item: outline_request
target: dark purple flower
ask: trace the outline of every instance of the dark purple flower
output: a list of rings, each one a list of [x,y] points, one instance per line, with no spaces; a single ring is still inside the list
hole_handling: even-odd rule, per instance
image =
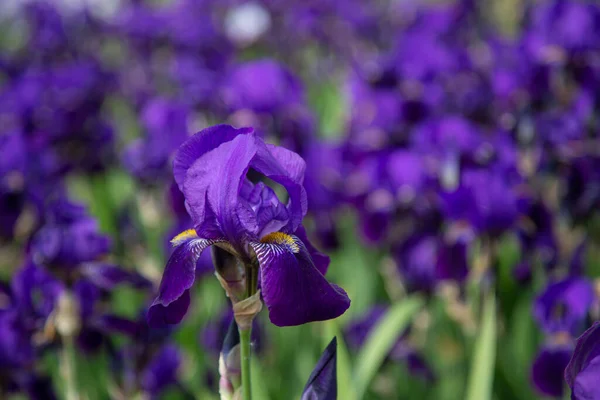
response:
[[[468,221],[473,228],[480,232],[484,232],[496,235],[502,233],[515,225],[525,205],[524,200],[512,183],[507,181],[503,175],[482,170],[467,170],[461,174],[459,186],[456,190],[442,193],[442,210],[446,217],[455,221]]]
[[[529,50],[543,60],[549,49],[554,46],[569,51],[592,49],[598,39],[599,13],[595,4],[582,1],[560,0],[553,0],[548,2],[537,3],[532,7],[528,23],[528,28],[525,34],[525,41]]]
[[[593,326],[586,330],[582,336],[577,339],[576,346],[571,359],[568,364],[565,371],[564,376],[568,384],[572,391],[572,400],[592,400],[600,398],[600,388],[598,385],[598,376],[600,376],[600,322],[596,322]]]
[[[337,339],[334,337],[321,356],[317,364],[311,374],[301,396],[301,400],[333,400],[337,399],[337,375],[336,371],[337,365]]]
[[[232,71],[223,89],[223,98],[227,106],[232,110],[248,109],[258,113],[276,113],[291,104],[300,102],[303,96],[300,82],[285,68],[275,60],[266,59],[244,63],[238,66]]]
[[[37,328],[44,323],[53,310],[60,295],[64,289],[64,285],[43,268],[32,262],[27,262],[23,267],[16,271],[11,282],[11,287],[15,304],[15,308],[19,310],[23,319],[37,319]]]
[[[564,176],[565,188],[562,200],[562,205],[572,218],[578,222],[582,222],[589,218],[600,206],[600,158],[595,156],[583,156],[576,158],[569,163]]]
[[[88,215],[84,207],[78,204],[62,199],[52,204],[49,209],[46,223],[36,234],[33,240],[31,250],[37,262],[57,268],[74,268],[84,262],[93,261],[106,254],[110,248],[110,241],[109,237],[101,233],[97,222],[94,218]]]
[[[348,324],[345,330],[345,338],[350,348],[357,350],[362,346],[371,330],[385,314],[387,306],[381,305],[377,305],[370,308],[364,315]]]
[[[145,136],[129,145],[123,156],[123,161],[127,169],[135,176],[140,179],[153,181],[166,174],[167,165],[173,152],[183,143],[188,136],[187,122],[189,111],[185,106],[174,101],[161,98],[157,98],[150,101],[142,111],[141,120]]]
[[[149,320],[152,325],[180,322],[190,303],[189,290],[194,283],[196,262],[202,251],[213,244],[248,265],[255,259],[260,267],[260,282],[263,299],[268,308],[271,321],[278,326],[295,325],[338,317],[349,307],[349,299],[342,289],[324,279],[329,259],[316,251],[308,241],[301,225],[302,220],[307,211],[306,193],[302,185],[305,163],[297,154],[285,149],[266,144],[256,136],[251,128],[236,129],[224,124],[200,131],[182,145],[174,159],[174,176],[186,199],[186,205],[196,228],[183,233],[172,240],[176,248],[167,264],[158,295],[149,312]],[[270,187],[261,182],[254,184],[245,176],[251,169],[286,188],[289,199],[285,206]],[[239,279],[244,279],[243,270],[233,262],[231,266]]]
[[[152,358],[141,375],[141,386],[145,392],[153,396],[157,396],[171,385],[175,385],[178,381],[177,372],[182,362],[182,356],[180,350],[173,345],[166,344]]]
[[[559,347],[544,347],[538,354],[532,366],[531,373],[531,379],[537,390],[541,393],[547,396],[558,398],[562,396],[564,392],[564,384],[563,375],[572,353],[572,348],[569,346],[561,346]]]
[[[583,278],[568,278],[564,280],[549,284],[545,291],[536,298],[533,309],[533,314],[541,329],[548,333],[567,332],[573,334],[579,332],[594,300],[594,290],[592,284],[587,280]]]
[[[431,292],[440,281],[447,280],[453,280],[460,283],[464,281],[468,274],[467,246],[464,242],[446,243],[432,235],[422,235],[414,234],[396,249],[395,256],[399,270],[409,290]]]
[[[315,230],[321,246],[328,249],[336,248],[338,244],[337,235],[335,231],[336,225],[332,214],[342,201],[342,192],[343,180],[341,172],[343,167],[342,152],[339,146],[311,140],[305,148],[303,153],[307,166],[304,184],[307,194],[309,209],[309,213],[314,216]]]
[[[558,255],[557,241],[554,226],[554,217],[551,211],[543,201],[539,200],[529,204],[525,213],[526,218],[521,221],[518,231],[518,234],[525,254],[536,254],[548,269],[552,268],[556,263]]]

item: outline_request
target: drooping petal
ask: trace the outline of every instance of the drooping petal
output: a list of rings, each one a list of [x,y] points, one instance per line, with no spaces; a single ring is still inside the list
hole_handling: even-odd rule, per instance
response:
[[[321,273],[321,274],[326,275],[330,262],[329,256],[325,255],[315,248],[309,240],[305,230],[303,226],[300,226],[294,234],[304,243],[312,259],[315,266]]]
[[[256,254],[260,266],[262,294],[269,311],[269,315],[271,322],[278,326],[293,326],[315,321],[320,321],[335,318],[344,313],[350,305],[350,300],[344,290],[336,285],[329,283],[315,266],[304,244],[297,237],[277,232],[264,237],[260,243],[250,243]]]
[[[189,288],[194,284],[196,263],[202,252],[208,247],[214,243],[214,241],[196,238],[192,239],[180,244],[175,250],[169,259],[164,272],[157,297],[151,306],[148,312],[148,321],[151,326],[155,327],[159,327],[165,324],[174,324],[180,322],[186,312],[190,302]]]
[[[337,342],[336,337],[334,337],[321,356],[308,381],[304,389],[301,400],[333,400],[337,399],[337,376],[336,372],[337,364]]]
[[[178,150],[173,161],[173,171],[175,179],[179,187],[183,192],[184,183],[186,176],[188,170],[200,156],[216,148],[222,144],[231,141],[238,135],[243,135],[253,132],[252,128],[245,128],[237,129],[228,125],[217,125],[205,129],[197,133],[186,141]]]

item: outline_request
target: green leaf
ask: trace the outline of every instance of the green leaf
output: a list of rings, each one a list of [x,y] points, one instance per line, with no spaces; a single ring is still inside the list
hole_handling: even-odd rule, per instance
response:
[[[419,297],[415,296],[411,296],[391,307],[377,325],[373,328],[364,345],[361,349],[357,357],[354,377],[356,398],[362,399],[370,383],[375,376],[382,364],[385,358],[396,342],[398,338],[408,326],[411,321],[413,316],[419,311],[423,304],[423,300]]]
[[[492,400],[493,381],[496,352],[496,302],[494,294],[489,294],[484,301],[482,320],[478,335],[476,339],[469,378],[467,386],[467,391],[466,400]]]
[[[263,369],[256,357],[256,354],[253,354],[251,361],[251,382],[252,396],[253,400],[269,400],[265,378],[263,373]]]

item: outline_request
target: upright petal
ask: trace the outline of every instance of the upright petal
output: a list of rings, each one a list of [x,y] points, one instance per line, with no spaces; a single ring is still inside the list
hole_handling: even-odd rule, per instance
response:
[[[196,263],[202,252],[215,242],[208,240],[195,238],[180,244],[171,255],[165,269],[160,286],[158,295],[151,306],[148,312],[148,323],[153,327],[159,327],[166,324],[175,324],[181,321],[186,312],[190,302],[189,288],[194,284]]]
[[[308,381],[304,389],[301,400],[333,400],[337,399],[337,376],[336,372],[337,364],[337,342],[336,337],[334,337],[321,356]]]
[[[241,240],[240,235],[243,230],[237,217],[238,196],[242,182],[256,153],[256,141],[254,135],[238,135],[232,140],[205,154],[194,162],[192,166],[188,169],[182,190],[185,196],[190,214],[198,230],[203,231],[207,223],[214,224],[211,218],[205,218],[213,212],[224,236],[232,242]]]
[[[267,145],[261,141],[257,143],[257,153],[252,162],[252,167],[267,177],[280,184],[285,188],[288,193],[289,197],[288,209],[290,213],[290,221],[287,228],[287,232],[294,232],[300,225],[307,212],[308,205],[306,192],[302,184],[306,167],[304,160],[294,152],[285,149]]]
[[[237,129],[228,125],[218,125],[204,129],[197,133],[186,141],[178,150],[173,161],[173,171],[176,182],[182,191],[188,169],[190,168],[199,157],[223,144],[232,140],[238,135],[251,133],[254,129],[250,128],[245,128]]]
[[[268,309],[271,322],[278,326],[293,326],[315,321],[320,321],[335,318],[344,313],[350,307],[350,300],[344,290],[337,286],[328,282],[315,266],[304,244],[297,237],[278,232],[266,236],[259,242],[251,243],[260,265],[262,294]]]

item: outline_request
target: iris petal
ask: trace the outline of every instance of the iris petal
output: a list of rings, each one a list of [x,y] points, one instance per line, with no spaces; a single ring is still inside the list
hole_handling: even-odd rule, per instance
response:
[[[256,148],[254,135],[239,135],[229,142],[221,144],[218,148],[210,151],[194,162],[187,172],[183,188],[189,211],[196,226],[196,231],[203,231],[214,226],[216,222],[211,218],[206,218],[213,215],[224,236],[233,243],[241,242],[244,229],[241,228],[237,212],[239,200],[238,195],[242,181],[248,171],[250,162],[256,153]]]
[[[205,129],[199,132],[190,138],[180,147],[175,156],[173,163],[173,171],[176,182],[182,191],[187,172],[198,158],[224,143],[233,140],[237,135],[252,133],[252,128],[247,128],[237,129],[228,125],[217,125]]]
[[[302,395],[301,400],[333,400],[337,399],[337,377],[336,373],[337,359],[337,339],[334,337],[321,356],[318,362],[310,376]]]
[[[179,322],[183,317],[190,303],[189,290],[194,284],[196,263],[203,251],[216,241],[195,238],[183,243],[178,246],[172,254],[166,266],[159,289],[159,294],[151,306],[148,313],[148,321],[151,326],[157,327],[167,324],[174,324]]]
[[[293,326],[315,321],[320,321],[335,318],[344,313],[350,305],[350,300],[345,291],[336,285],[329,283],[322,274],[315,266],[306,247],[298,237],[281,233],[275,233],[267,236],[260,242],[251,243],[260,265],[262,294],[268,309],[271,322],[278,326]]]

